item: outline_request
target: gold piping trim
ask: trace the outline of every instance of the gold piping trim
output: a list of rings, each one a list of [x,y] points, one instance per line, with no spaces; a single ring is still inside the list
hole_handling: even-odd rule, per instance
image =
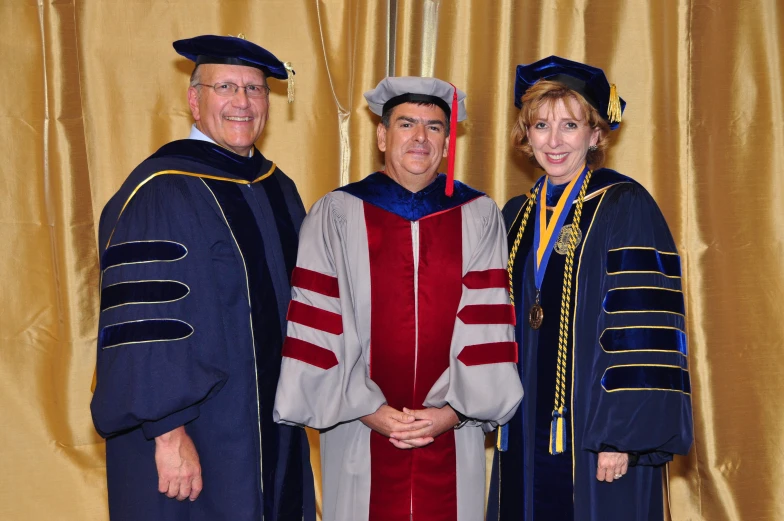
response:
[[[251,345],[254,361],[254,368],[256,397],[257,405],[257,424],[259,439],[259,460],[261,476],[263,476],[262,441],[261,423],[260,400],[259,396],[258,371],[255,348],[255,336],[252,319],[252,305],[250,293],[250,288],[246,262],[241,249],[230,225],[229,224],[221,205],[214,193],[206,182],[202,179],[204,185],[213,197],[221,213],[221,215],[231,235],[241,259],[245,275],[247,300],[249,307],[249,326],[251,334]],[[275,167],[274,163],[272,169],[258,180],[271,174]],[[260,479],[260,486],[263,495],[264,492],[263,479]]]
[[[629,183],[627,181],[621,181],[596,190],[596,191],[586,195],[583,202],[586,202],[594,198],[604,194],[609,189],[619,184]],[[547,209],[552,209],[555,207],[547,206]],[[576,204],[576,201],[571,204]]]
[[[525,193],[526,199],[522,204],[516,215],[514,220],[512,221],[512,225],[514,225],[520,217],[520,216],[528,202],[533,196],[533,193],[528,192],[530,193],[526,194]],[[512,227],[506,232],[507,238],[511,232]]]
[[[172,174],[207,179],[232,182],[247,185],[256,183],[265,179],[274,173],[276,167],[275,163],[272,163],[270,169],[264,174],[251,181],[223,177],[176,170],[165,170],[154,173],[137,185],[127,199],[120,211],[115,222],[115,227],[125,209],[140,188],[154,178],[159,176]],[[111,243],[111,239],[115,230],[113,229],[106,246],[107,249]]]
[[[690,373],[688,369],[679,366],[660,364],[626,364],[622,365],[610,366],[603,372],[602,379],[603,379],[609,369],[625,367],[659,367],[679,369],[687,373]],[[689,395],[692,393],[688,393],[675,389],[653,388],[621,388],[613,390],[607,390],[602,383],[602,387],[605,392],[610,393],[621,391],[656,391],[677,392],[685,395]]]
[[[668,353],[677,353],[687,359],[687,354],[682,353],[679,351],[674,351],[670,349],[646,349],[626,350],[610,351],[606,350],[602,343],[601,339],[604,333],[610,330],[639,329],[665,329],[681,331],[685,336],[686,332],[679,328],[668,326],[626,326],[622,327],[611,327],[605,328],[599,336],[599,344],[603,351],[608,354],[631,353],[647,352]]]
[[[623,247],[610,249],[609,248],[608,252],[617,251],[627,250],[631,249],[648,250],[652,250],[664,255],[678,255],[678,252],[665,252],[652,247]]]
[[[179,298],[171,300],[147,302],[129,302],[109,307],[101,310],[101,313],[113,309],[128,305],[153,304],[159,304],[175,302],[184,299],[189,295],[191,291],[189,286],[182,282],[174,280],[135,280],[133,281],[129,281],[114,283],[102,288],[102,291],[107,288],[124,284],[133,284],[143,282],[172,282],[184,286],[187,290],[186,294]]]
[[[502,480],[502,476],[501,461],[503,453],[500,449],[495,452],[498,454],[498,502],[497,517],[497,521],[501,521],[501,507],[500,509],[501,502]],[[500,428],[496,431],[499,438],[501,433]],[[485,510],[487,509],[487,505],[485,505]],[[500,448],[500,440],[498,444]]]
[[[573,486],[575,482],[576,470],[576,459],[574,445],[575,441],[574,432],[574,384],[575,366],[576,354],[577,322],[576,318],[577,314],[580,273],[582,262],[582,257],[587,245],[589,236],[598,213],[599,213],[603,199],[603,195],[595,209],[583,240],[583,245],[578,259],[577,270],[575,276],[575,290],[572,326],[572,359],[571,382],[571,398],[570,403],[572,414],[572,420],[570,424],[572,452],[572,464]]]
[[[607,272],[606,270],[605,274],[610,276],[614,275],[631,274],[653,274],[660,275],[669,279],[681,279],[681,276],[673,276],[667,275],[662,272],[658,271],[627,271]]]
[[[586,195],[584,201],[590,200],[600,195],[602,195],[611,188],[620,184],[628,183],[628,181],[619,181],[621,182],[611,184],[596,191]]]
[[[674,279],[681,279],[683,276],[671,276],[659,271],[616,271],[612,272],[606,271],[605,273],[608,275],[631,274],[659,274],[667,278]],[[608,252],[627,250],[646,250],[655,251],[662,255],[670,255],[679,256],[677,252],[664,252],[652,247],[623,247],[621,248],[616,248],[608,250]]]
[[[645,313],[660,313],[671,314],[685,317],[686,314],[663,310],[620,311],[612,312],[607,311],[603,302],[602,307],[603,312],[609,315],[620,314]],[[674,292],[683,294],[683,290],[678,290],[653,286],[634,286],[630,287],[619,287],[608,290],[607,294],[613,291],[636,289],[653,289]]]
[[[107,250],[111,247],[120,246],[120,245],[136,243],[142,243],[163,242],[180,245],[185,249],[185,254],[175,259],[167,260],[156,260],[133,262],[123,263],[114,265],[102,270],[104,272],[115,267],[138,264],[142,264],[160,262],[175,262],[183,259],[188,255],[189,251],[185,245],[176,241],[166,240],[145,240],[143,241],[128,241],[108,246],[107,244]]]
[[[157,340],[152,340],[129,342],[120,343],[102,347],[102,350],[114,348],[119,346],[150,343],[171,342],[186,339],[193,335],[196,329],[190,324],[182,320],[171,318],[156,318],[154,319],[146,319],[122,322],[106,326],[101,330],[111,327],[124,324],[157,321],[164,320],[180,322],[191,328],[191,332],[187,335],[183,337]]]

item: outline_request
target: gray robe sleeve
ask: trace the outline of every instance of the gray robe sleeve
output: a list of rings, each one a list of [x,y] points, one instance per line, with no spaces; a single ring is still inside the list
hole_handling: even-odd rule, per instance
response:
[[[305,219],[301,229],[297,265],[292,277],[292,300],[288,314],[287,338],[284,343],[282,365],[273,414],[275,422],[324,429],[374,413],[386,400],[380,389],[368,376],[368,365],[357,330],[355,307],[348,262],[346,217],[341,195],[332,193],[319,200]]]
[[[486,431],[511,419],[522,399],[523,391],[516,366],[517,348],[514,339],[514,312],[509,299],[506,267],[507,250],[503,218],[495,203],[486,196],[463,206],[463,281],[462,294],[452,336],[450,365],[430,390],[425,403],[429,407],[442,407],[447,404],[473,421],[473,425],[481,422]]]

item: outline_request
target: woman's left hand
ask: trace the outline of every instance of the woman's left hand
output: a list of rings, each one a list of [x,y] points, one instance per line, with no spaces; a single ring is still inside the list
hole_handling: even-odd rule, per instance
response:
[[[597,474],[596,476],[599,481],[605,481],[609,483],[621,478],[627,473],[629,459],[628,454],[615,452],[601,452],[598,457]]]

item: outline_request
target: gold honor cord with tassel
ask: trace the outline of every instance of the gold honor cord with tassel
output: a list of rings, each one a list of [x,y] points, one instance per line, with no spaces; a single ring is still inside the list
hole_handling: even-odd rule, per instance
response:
[[[507,265],[509,288],[509,294],[510,302],[514,307],[514,296],[513,273],[515,259],[516,257],[526,224],[537,197],[539,189],[538,185],[526,203],[526,207],[524,211],[522,221],[511,250]],[[498,430],[496,444],[497,449],[502,452],[507,450],[506,444],[508,433],[508,425],[502,425]]]
[[[515,305],[514,296],[513,273],[514,264],[522,237],[530,214],[536,200],[540,186],[537,186],[526,203],[526,208],[523,214],[522,221],[511,250],[507,265],[509,288],[509,295],[511,304]]]
[[[566,440],[566,417],[567,410],[565,406],[566,374],[566,353],[568,337],[569,319],[569,311],[571,296],[573,266],[578,234],[570,232],[564,276],[560,322],[558,354],[556,373],[556,384],[555,403],[551,425],[550,454],[559,454],[564,451]],[[521,240],[532,209],[535,203],[539,189],[538,186],[528,200],[521,224],[510,252],[507,268],[509,283],[510,302],[514,305],[513,268]],[[584,199],[591,176],[593,171],[588,170],[576,201],[576,207],[572,222],[572,229],[579,229]],[[502,451],[501,442],[502,436],[499,432],[498,439],[498,448]]]
[[[565,266],[561,305],[560,325],[556,377],[556,387],[554,409],[552,414],[553,418],[550,431],[550,454],[556,455],[564,452],[566,443],[566,416],[567,410],[566,405],[566,365],[569,331],[569,314],[572,285],[572,276],[575,253],[584,199],[591,176],[593,171],[588,170],[576,202],[575,212],[572,221],[572,231],[570,235]]]

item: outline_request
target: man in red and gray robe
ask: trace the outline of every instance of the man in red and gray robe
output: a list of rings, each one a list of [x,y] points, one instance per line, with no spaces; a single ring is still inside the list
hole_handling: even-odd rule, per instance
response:
[[[482,193],[453,180],[453,161],[446,176],[437,171],[443,157],[453,156],[456,121],[465,119],[464,93],[435,78],[387,78],[365,96],[373,112],[383,117],[377,129],[378,146],[385,156],[385,170],[326,195],[313,206],[301,229],[297,266],[292,275],[292,299],[274,412],[275,421],[322,429],[323,521],[473,521],[483,518],[485,481],[484,433],[511,419],[522,398],[513,329],[514,313],[507,292],[505,228],[496,204]]]

